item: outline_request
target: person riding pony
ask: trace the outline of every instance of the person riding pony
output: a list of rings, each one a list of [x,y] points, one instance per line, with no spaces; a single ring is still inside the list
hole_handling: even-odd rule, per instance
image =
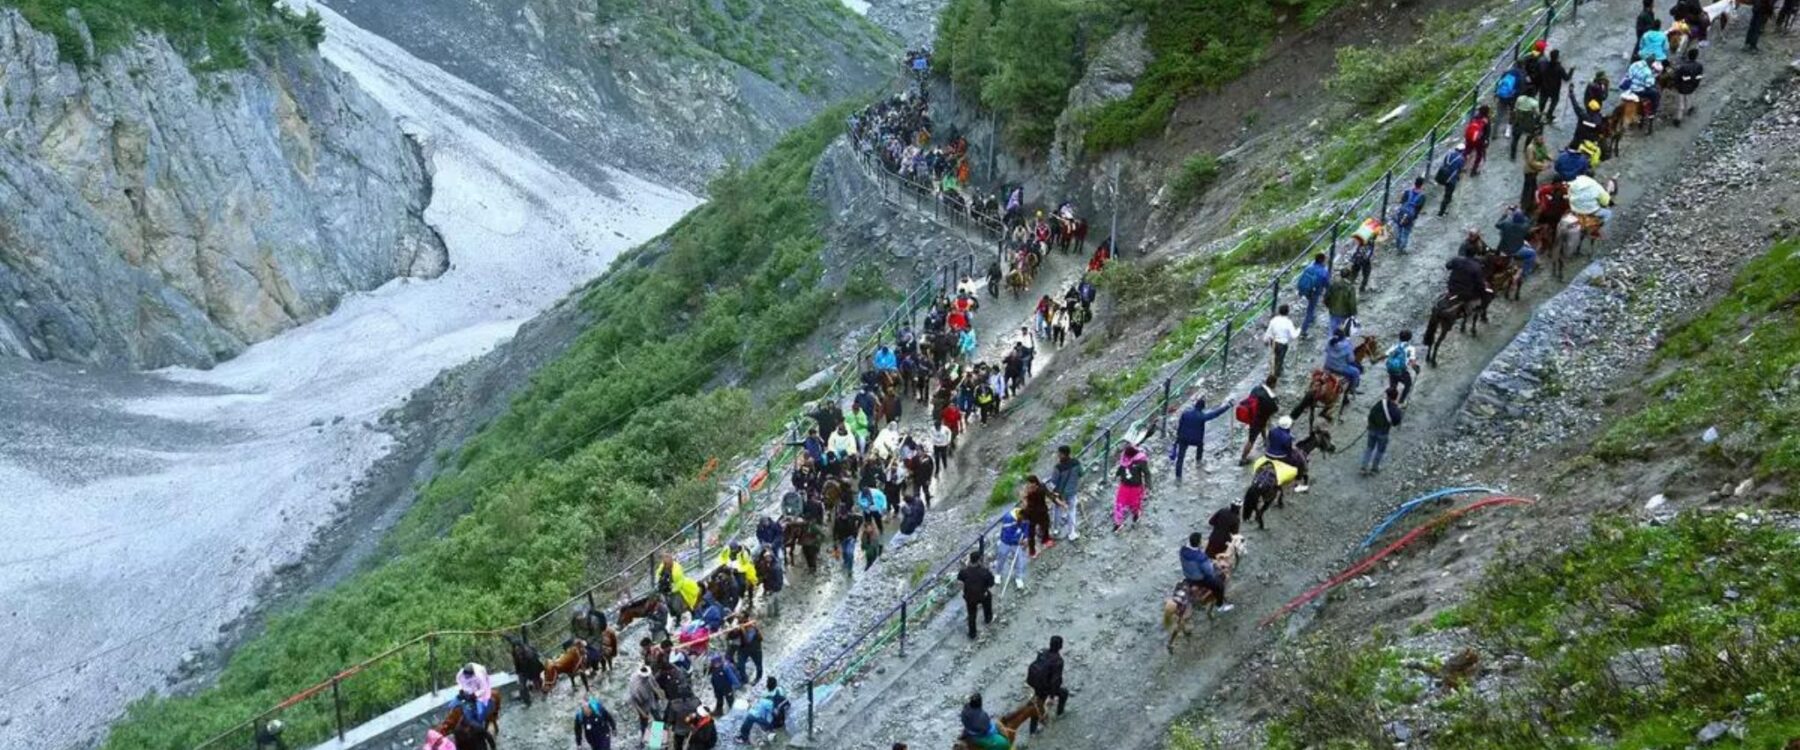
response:
[[[658,592],[669,600],[670,611],[693,611],[699,602],[700,588],[696,582],[685,575],[681,566],[670,553],[664,553],[660,562],[654,573]],[[682,606],[676,607],[677,601]]]

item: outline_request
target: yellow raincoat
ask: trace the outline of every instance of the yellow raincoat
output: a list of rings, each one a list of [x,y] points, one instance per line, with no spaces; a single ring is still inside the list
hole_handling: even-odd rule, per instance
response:
[[[697,583],[686,576],[681,566],[678,562],[660,564],[655,572],[655,579],[660,583],[663,578],[665,568],[672,567],[668,574],[671,582],[671,590],[678,594],[690,611],[696,609],[700,596],[700,589]]]

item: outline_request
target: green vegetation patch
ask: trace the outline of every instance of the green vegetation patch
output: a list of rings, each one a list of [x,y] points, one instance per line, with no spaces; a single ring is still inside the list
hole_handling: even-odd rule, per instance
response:
[[[1436,655],[1404,655],[1378,635],[1373,644],[1307,648],[1289,673],[1271,681],[1285,708],[1268,727],[1268,748],[1373,748],[1389,746],[1384,722],[1404,714],[1416,729],[1429,724],[1431,747],[1661,748],[1690,746],[1706,725],[1722,721],[1743,737],[1729,746],[1780,748],[1800,731],[1800,716],[1790,710],[1800,698],[1800,614],[1790,604],[1800,593],[1800,533],[1772,516],[1739,520],[1723,514],[1687,514],[1664,526],[1640,526],[1622,518],[1605,521],[1565,552],[1507,560],[1490,568],[1470,600],[1442,619],[1468,627],[1484,653],[1513,653],[1529,658],[1524,669],[1480,690],[1469,680],[1428,698],[1424,687],[1440,682],[1418,674],[1440,670]],[[1190,730],[1179,747],[1205,747]]]
[[[315,9],[300,14],[282,5],[278,0],[4,0],[0,5],[15,7],[34,28],[56,37],[60,58],[81,65],[92,64],[78,29],[68,18],[68,10],[77,11],[93,39],[95,52],[101,55],[129,44],[138,33],[162,34],[201,71],[242,68],[256,50],[291,42],[302,42],[314,48],[324,39],[324,23]]]
[[[588,580],[611,574],[617,561],[658,541],[715,500],[718,484],[696,478],[709,457],[728,458],[755,445],[759,425],[774,431],[773,409],[757,409],[742,389],[701,390],[723,371],[757,373],[776,362],[781,348],[813,332],[830,295],[819,286],[822,212],[804,190],[814,165],[851,108],[840,105],[788,136],[752,169],[732,169],[711,184],[711,199],[658,240],[623,257],[580,300],[594,321],[561,357],[541,370],[501,417],[470,440],[428,486],[388,541],[382,563],[283,615],[237,651],[213,687],[189,698],[139,700],[108,737],[106,748],[188,748],[352,664],[429,630],[491,627],[526,619],[561,601]],[[359,675],[343,690],[347,722],[362,721],[417,695],[425,672],[425,649],[412,649]],[[331,724],[330,700],[312,700],[283,713],[291,745],[322,738]],[[461,652],[440,648],[440,666],[460,663]]]
[[[1442,737],[1444,747],[1536,746],[1540,737],[1566,737],[1558,746],[1583,746],[1582,738],[1604,739],[1621,747],[1679,747],[1688,745],[1707,723],[1740,716],[1746,747],[1778,747],[1800,733],[1800,715],[1789,710],[1800,703],[1800,614],[1791,604],[1800,593],[1800,535],[1791,528],[1723,516],[1689,514],[1666,526],[1635,526],[1622,521],[1603,522],[1590,537],[1566,553],[1511,563],[1491,572],[1462,617],[1485,640],[1538,661],[1522,687],[1496,700],[1469,696],[1453,705],[1452,721]]]
[[[848,9],[840,0],[675,0],[671,2],[644,3],[633,0],[599,0],[598,9],[601,22],[620,24],[646,43],[655,55],[695,57],[714,55],[752,70],[762,77],[808,94],[821,94],[824,80],[834,74],[835,67],[843,58],[865,60],[889,56],[895,48],[888,34]]]
[[[1735,278],[1731,291],[1705,314],[1676,328],[1658,350],[1655,361],[1665,373],[1646,384],[1650,402],[1640,412],[1615,422],[1597,445],[1602,458],[1648,457],[1655,442],[1676,439],[1695,441],[1708,426],[1717,426],[1725,438],[1705,448],[1708,453],[1733,465],[1752,465],[1760,474],[1791,480],[1800,476],[1800,432],[1793,429],[1800,417],[1800,326],[1796,326],[1796,309],[1800,307],[1800,241],[1788,239],[1747,265]],[[1790,488],[1783,500],[1791,505],[1800,494]]]

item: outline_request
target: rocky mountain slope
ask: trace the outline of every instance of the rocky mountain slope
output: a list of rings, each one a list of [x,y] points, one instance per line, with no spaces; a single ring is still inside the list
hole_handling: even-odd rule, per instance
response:
[[[503,99],[543,127],[533,146],[577,173],[592,164],[594,153],[604,153],[610,163],[696,191],[726,162],[748,162],[827,103],[877,87],[894,64],[889,37],[835,0],[760,0],[720,3],[698,0],[570,2],[566,0],[452,0],[422,4],[344,0],[323,0],[323,4],[351,21]]]
[[[434,277],[449,264],[445,245],[422,217],[431,193],[428,165],[384,108],[310,50],[299,46],[258,52],[244,68],[195,74],[184,56],[161,37],[146,35],[121,49],[97,56],[86,33],[88,65],[79,66],[59,53],[56,38],[31,27],[18,12],[0,9],[0,202],[9,208],[0,219],[0,354],[144,368],[173,365],[210,366],[255,342],[331,312],[345,293],[372,289],[398,277]]]

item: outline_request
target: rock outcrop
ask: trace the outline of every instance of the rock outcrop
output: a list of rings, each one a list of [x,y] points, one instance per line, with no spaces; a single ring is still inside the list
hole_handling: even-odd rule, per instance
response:
[[[382,107],[309,49],[258,53],[245,69],[196,74],[164,39],[147,35],[83,68],[59,58],[56,40],[31,28],[15,10],[0,10],[0,240],[0,354],[116,366],[210,366],[253,343],[332,311],[346,293],[375,288],[399,276],[435,277],[448,267],[446,246],[422,218],[431,193],[426,161]]]

